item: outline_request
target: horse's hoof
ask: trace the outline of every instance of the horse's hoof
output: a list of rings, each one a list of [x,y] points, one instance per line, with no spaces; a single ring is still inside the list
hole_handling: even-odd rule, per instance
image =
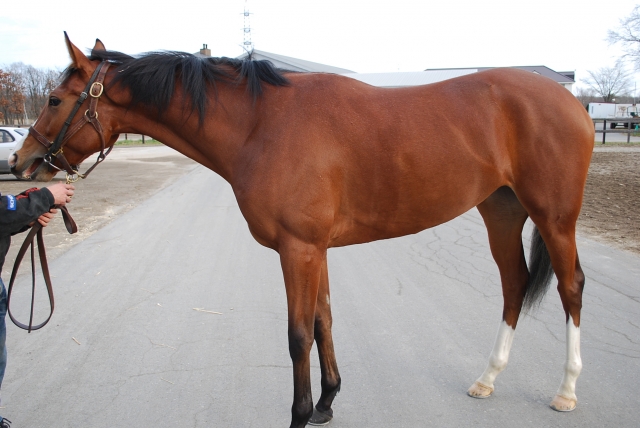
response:
[[[485,385],[477,381],[468,389],[467,393],[470,397],[482,399],[490,397],[494,390],[494,388]]]
[[[314,408],[312,417],[307,424],[314,426],[324,426],[328,424],[334,417],[330,414],[322,412]]]
[[[577,404],[577,400],[568,398],[558,395],[556,395],[550,404],[550,407],[554,410],[561,412],[569,412],[574,410]]]

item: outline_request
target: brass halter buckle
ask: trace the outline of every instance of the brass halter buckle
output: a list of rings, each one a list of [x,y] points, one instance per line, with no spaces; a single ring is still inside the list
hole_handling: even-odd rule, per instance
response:
[[[91,86],[89,93],[93,98],[98,98],[102,95],[104,88],[103,84],[99,82],[94,82]],[[99,87],[99,91],[96,95],[94,92],[94,88],[97,88],[95,87]]]

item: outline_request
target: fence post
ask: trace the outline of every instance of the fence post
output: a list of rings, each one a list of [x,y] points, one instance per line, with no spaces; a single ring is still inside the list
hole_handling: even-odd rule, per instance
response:
[[[603,122],[603,137],[602,142],[603,146],[605,144],[606,128],[606,118]]]
[[[145,136],[143,133],[142,138],[142,144],[145,144]]]

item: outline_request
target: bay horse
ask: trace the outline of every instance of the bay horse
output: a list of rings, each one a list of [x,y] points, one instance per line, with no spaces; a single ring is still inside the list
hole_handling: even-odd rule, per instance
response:
[[[343,76],[321,73],[298,73],[277,69],[269,62],[250,59],[200,58],[181,52],[153,52],[134,57],[106,49],[99,39],[87,57],[64,34],[72,62],[19,150],[9,160],[17,178],[50,181],[61,169],[78,178],[80,162],[97,152],[100,163],[122,132],[150,135],[220,175],[229,182],[252,235],[260,244],[279,252],[287,298],[289,351],[293,366],[294,392],[290,427],[327,424],[333,416],[332,404],[341,384],[331,333],[332,321],[326,249],[413,234],[448,221],[477,206],[487,228],[491,252],[499,268],[504,300],[502,319],[487,368],[468,390],[470,397],[485,398],[492,394],[496,377],[506,366],[520,312],[538,306],[554,272],[565,314],[567,349],[564,377],[550,407],[559,411],[572,411],[576,405],[575,385],[582,366],[580,354],[580,316],[585,278],[578,259],[575,231],[594,142],[594,129],[585,109],[569,91],[548,78],[516,69],[495,69],[423,86],[400,88],[377,88]],[[319,353],[322,392],[314,410],[310,382],[310,350],[315,339]],[[524,254],[521,232],[528,217],[535,223],[529,266]]]

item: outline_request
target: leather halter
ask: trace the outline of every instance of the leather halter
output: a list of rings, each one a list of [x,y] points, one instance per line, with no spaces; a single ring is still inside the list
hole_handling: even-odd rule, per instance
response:
[[[53,142],[49,140],[32,126],[29,129],[29,133],[48,150],[43,158],[45,163],[60,171],[65,170],[67,174],[67,183],[76,182],[79,178],[86,178],[95,167],[104,160],[113,148],[113,145],[105,152],[106,145],[102,126],[98,119],[97,104],[104,90],[103,82],[110,64],[109,62],[103,61],[97,66],[90,79],[60,131]],[[79,165],[72,166],[65,157],[63,151],[63,145],[87,123],[91,124],[98,134],[101,142],[101,150],[95,163],[83,174],[78,171]],[[79,109],[88,97],[90,97],[90,104],[81,119],[71,126],[72,121]],[[60,168],[53,164],[53,157],[64,166]]]

